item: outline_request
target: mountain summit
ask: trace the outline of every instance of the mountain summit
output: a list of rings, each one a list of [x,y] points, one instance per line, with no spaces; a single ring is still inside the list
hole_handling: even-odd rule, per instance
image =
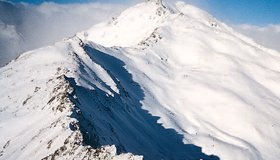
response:
[[[230,28],[207,13],[193,6],[180,2],[173,5],[165,4],[159,5],[158,1],[148,1],[129,8],[109,22],[102,23],[54,45],[27,52],[0,70],[0,148],[0,159],[116,159],[129,159],[220,160],[277,160],[280,156],[280,108],[280,53],[261,46]]]

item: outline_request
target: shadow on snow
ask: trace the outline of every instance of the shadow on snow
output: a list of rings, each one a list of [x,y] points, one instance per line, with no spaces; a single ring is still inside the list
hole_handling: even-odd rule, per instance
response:
[[[79,121],[79,125],[83,136],[85,145],[89,145],[96,148],[105,145],[116,145],[118,153],[130,152],[137,155],[143,155],[145,159],[172,159],[197,160],[201,159],[206,160],[219,160],[218,156],[203,154],[201,148],[192,144],[183,144],[183,136],[179,134],[173,129],[167,129],[157,122],[159,118],[150,114],[150,113],[142,108],[142,104],[140,103],[144,98],[144,93],[139,84],[134,81],[131,74],[124,68],[125,64],[123,61],[112,56],[97,50],[87,44],[84,49],[93,61],[105,69],[117,85],[120,93],[116,93],[107,85],[94,74],[95,80],[99,82],[114,94],[114,96],[109,95],[98,87],[91,83],[95,90],[91,90],[77,85],[73,78],[67,78],[75,90],[76,99],[72,98],[76,106],[71,116]],[[86,65],[81,65],[80,68],[81,73],[85,72]]]

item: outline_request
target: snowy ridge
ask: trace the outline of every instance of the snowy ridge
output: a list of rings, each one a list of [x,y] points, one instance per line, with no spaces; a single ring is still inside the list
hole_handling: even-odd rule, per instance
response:
[[[1,129],[1,145],[3,142],[0,159],[96,159],[132,159],[141,159],[141,157],[133,156],[129,154],[116,155],[116,148],[113,146],[102,146],[98,149],[94,149],[86,144],[84,147],[83,137],[76,119],[70,116],[75,109],[75,105],[71,99],[72,95],[74,97],[74,89],[65,76],[78,77],[77,73],[79,65],[89,62],[86,55],[77,55],[77,53],[84,54],[79,48],[79,40],[74,39],[58,43],[54,46],[44,48],[26,53],[21,56],[9,65],[5,67],[1,68],[1,84],[5,84],[1,93],[2,96],[1,101],[6,102],[1,109]],[[105,74],[100,70],[95,73]],[[92,67],[97,64],[90,63]]]
[[[221,159],[232,160],[278,160],[280,141],[280,84],[280,53],[263,47],[236,32],[207,13],[192,6],[179,2],[172,7],[167,4],[161,5],[154,2],[145,2],[130,8],[108,23],[103,23],[55,45],[28,52],[0,70],[0,100],[2,104],[0,114],[0,147],[3,146],[0,152],[0,159],[116,159],[139,159],[143,157],[131,155],[143,155],[145,159],[196,159],[213,160]]]

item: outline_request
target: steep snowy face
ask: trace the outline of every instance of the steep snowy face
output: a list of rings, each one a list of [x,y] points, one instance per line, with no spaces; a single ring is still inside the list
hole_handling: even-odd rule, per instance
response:
[[[263,47],[234,31],[226,25],[218,21],[206,12],[181,2],[171,5],[148,1],[128,9],[108,23],[102,23],[69,39],[49,47],[27,52],[8,65],[0,69],[0,100],[1,104],[0,117],[0,159],[142,159],[141,154],[146,159],[191,159],[216,160],[220,159],[233,160],[277,160],[280,156],[280,116],[280,62],[280,53]]]
[[[138,5],[126,11],[120,17],[120,25],[102,24],[102,31],[99,30],[99,26],[95,26],[87,32],[78,34],[88,43],[94,42],[106,46],[120,46],[115,48],[118,54],[113,55],[126,62],[126,67],[143,89],[145,96],[141,102],[144,108],[154,115],[160,117],[159,122],[163,124],[165,128],[173,128],[184,136],[184,143],[193,143],[201,147],[207,154],[214,154],[223,159],[248,159],[252,160],[259,159],[277,160],[280,155],[279,147],[280,143],[279,109],[280,103],[280,87],[279,82],[280,74],[280,54],[276,51],[265,48],[257,44],[250,39],[236,32],[207,13],[192,6],[179,2],[174,6],[165,8],[159,5],[167,13],[162,16],[156,16],[157,5],[150,2]],[[136,20],[141,23],[141,29],[133,26]],[[141,18],[142,14],[148,17],[159,17],[160,21],[156,18],[147,19]],[[133,38],[133,42],[126,37]],[[143,12],[134,12],[148,9]],[[147,31],[145,35],[141,31]]]

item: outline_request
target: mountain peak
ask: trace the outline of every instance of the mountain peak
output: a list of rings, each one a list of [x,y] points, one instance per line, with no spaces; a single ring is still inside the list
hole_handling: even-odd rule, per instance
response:
[[[109,47],[115,46],[128,47],[135,46],[143,40],[150,36],[156,28],[160,27],[166,20],[171,13],[168,9],[156,3],[152,2],[148,2],[142,3],[129,8],[121,13],[118,17],[114,17],[109,23],[104,23],[97,25],[93,27],[87,31],[79,34],[82,39],[86,39],[90,41],[93,41],[104,46]]]
[[[154,2],[158,5],[163,5],[162,0],[146,0],[146,2]]]
[[[145,159],[193,159],[216,160],[222,159],[231,160],[241,159],[252,160],[274,160],[280,157],[279,145],[280,125],[280,84],[280,54],[256,44],[202,10],[180,2],[173,7],[176,12],[153,2],[139,3],[126,10],[109,22],[100,24],[54,45],[25,53],[8,65],[0,69],[0,134],[0,159],[84,159],[101,159],[105,157],[109,159],[141,159],[143,154]]]

